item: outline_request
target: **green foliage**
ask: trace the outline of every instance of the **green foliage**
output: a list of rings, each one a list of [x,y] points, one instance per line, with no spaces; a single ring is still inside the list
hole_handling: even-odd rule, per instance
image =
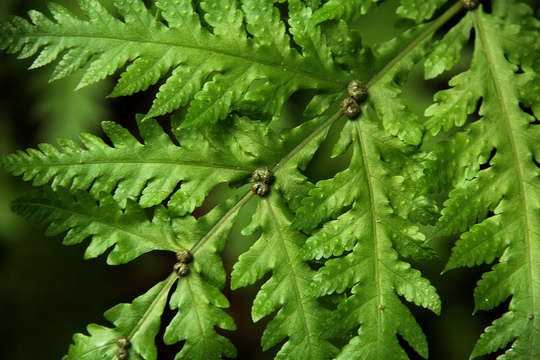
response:
[[[149,221],[141,208],[131,202],[128,203],[124,212],[110,196],[102,196],[97,204],[95,198],[85,192],[76,192],[74,196],[62,188],[56,193],[49,190],[41,195],[33,193],[13,202],[13,210],[26,218],[33,219],[47,225],[47,235],[54,235],[69,231],[63,240],[66,245],[78,244],[90,236],[91,241],[85,253],[85,258],[93,258],[102,254],[114,245],[114,249],[109,253],[107,259],[108,263],[113,265],[125,263],[153,249],[170,250],[179,249],[175,243],[174,235],[163,214],[161,209],[157,209],[153,220]]]
[[[513,7],[496,6],[493,14],[486,14],[481,11],[472,12],[457,25],[467,33],[474,29],[475,47],[470,69],[454,77],[450,83],[453,87],[435,95],[436,103],[425,111],[430,117],[431,133],[437,133],[441,128],[448,129],[454,124],[461,126],[465,124],[466,116],[474,111],[477,103],[481,100],[479,111],[480,119],[465,126],[463,132],[455,134],[443,147],[445,154],[452,154],[450,162],[442,166],[450,165],[454,173],[453,187],[437,225],[443,233],[460,235],[445,270],[498,261],[489,272],[485,273],[475,289],[475,310],[490,310],[511,297],[509,311],[487,328],[473,350],[472,357],[488,354],[512,344],[500,359],[532,359],[540,356],[539,308],[540,298],[540,238],[540,193],[539,189],[540,129],[535,123],[539,113],[533,110],[533,115],[523,110],[520,105],[538,109],[539,93],[526,95],[519,89],[540,85],[538,53],[538,31],[540,23],[530,17],[530,9],[517,5]],[[452,53],[440,61],[447,64],[454,62]],[[452,41],[453,35],[443,41]],[[518,46],[515,38],[522,39]]]
[[[212,123],[225,118],[231,110],[241,110],[267,116],[275,115],[289,96],[299,89],[315,89],[328,92],[338,92],[348,79],[347,73],[334,65],[331,53],[321,36],[319,29],[310,23],[311,9],[294,0],[289,6],[290,32],[301,52],[292,47],[279,13],[271,1],[243,1],[240,8],[235,0],[213,0],[200,2],[200,13],[196,12],[190,1],[161,0],[154,2],[158,12],[153,13],[139,0],[113,1],[120,18],[115,17],[96,0],[79,1],[85,17],[80,19],[58,4],[51,4],[49,8],[54,21],[37,11],[29,11],[31,23],[18,17],[3,25],[0,34],[0,46],[24,58],[38,54],[30,68],[44,66],[60,58],[51,80],[61,79],[82,68],[86,69],[78,87],[87,86],[125,68],[111,96],[129,95],[146,89],[166,77],[146,118],[169,113],[189,104],[185,125]],[[260,101],[272,93],[272,101]]]
[[[349,146],[353,151],[349,168],[338,174],[332,179],[320,181],[304,200],[303,206],[298,213],[298,226],[305,230],[311,230],[324,221],[324,226],[307,240],[304,249],[305,259],[330,258],[314,277],[314,285],[319,296],[341,293],[350,288],[352,293],[338,306],[338,321],[342,321],[343,331],[351,331],[361,325],[357,335],[351,339],[338,358],[345,359],[363,359],[408,358],[398,343],[396,334],[401,335],[422,357],[427,357],[427,340],[408,309],[400,301],[398,295],[413,303],[439,313],[440,301],[435,289],[415,270],[407,263],[399,260],[399,256],[418,258],[430,253],[424,237],[415,226],[399,215],[401,207],[412,204],[408,197],[389,199],[388,194],[403,192],[403,179],[396,176],[392,170],[405,167],[409,160],[403,150],[403,144],[389,136],[379,127],[373,113],[367,110],[359,120],[345,124],[337,156]],[[330,217],[336,220],[327,221]]]
[[[490,310],[511,297],[507,312],[486,329],[473,350],[471,358],[505,349],[501,359],[537,359],[540,355],[540,226],[540,135],[537,124],[540,113],[540,47],[538,43],[540,24],[527,5],[495,1],[490,14],[480,7],[465,13],[460,2],[404,0],[396,8],[403,30],[395,39],[365,46],[355,23],[376,1],[252,1],[189,1],[155,0],[150,11],[142,0],[114,0],[117,13],[110,12],[97,0],[80,0],[81,18],[56,4],[49,6],[53,19],[33,10],[29,14],[32,23],[17,17],[1,26],[0,46],[24,58],[38,54],[31,67],[39,67],[60,59],[52,75],[55,80],[82,68],[81,88],[118,72],[121,76],[111,96],[128,95],[161,84],[150,112],[137,118],[138,135],[110,121],[101,124],[108,141],[87,133],[80,136],[81,143],[59,139],[59,146],[45,144],[1,158],[8,172],[49,189],[27,194],[13,204],[14,211],[46,226],[49,235],[64,234],[67,246],[89,239],[85,259],[107,253],[108,264],[123,264],[151,251],[176,253],[178,262],[170,276],[130,303],[117,305],[104,314],[114,327],[88,325],[88,335],[76,333],[65,359],[157,359],[156,341],[167,302],[174,316],[162,335],[166,345],[184,342],[175,359],[215,359],[235,357],[237,351],[226,335],[237,327],[225,310],[230,304],[222,292],[229,276],[232,290],[255,284],[258,288],[251,311],[253,322],[269,317],[261,341],[263,350],[274,349],[278,359],[409,359],[399,337],[424,359],[428,357],[428,341],[408,306],[419,306],[439,315],[442,303],[436,290],[417,268],[437,258],[432,241],[458,236],[445,270],[498,261],[479,282],[474,294],[477,310]],[[449,88],[435,94],[435,102],[425,110],[427,121],[410,109],[405,91],[409,73],[422,62],[428,80],[455,68],[473,31],[474,49],[470,67],[452,78]],[[219,256],[228,241],[242,241],[229,236],[234,225],[249,206],[255,209],[242,233],[256,239],[240,257],[228,275]],[[309,180],[306,170],[324,144],[334,141],[331,158],[345,158],[345,167],[318,182]],[[346,84],[355,78],[366,83],[368,98],[359,100],[360,116],[348,118],[338,104],[347,97]],[[298,90],[311,90],[305,110],[290,126],[282,119],[284,103]],[[226,189],[227,197],[201,216],[200,209],[216,188]],[[170,132],[153,118],[173,112]],[[251,179],[252,171],[263,166],[274,179]],[[449,20],[458,22],[438,39],[431,38]],[[194,257],[190,262],[181,256],[186,250]],[[338,133],[337,141],[329,139],[330,132]]]

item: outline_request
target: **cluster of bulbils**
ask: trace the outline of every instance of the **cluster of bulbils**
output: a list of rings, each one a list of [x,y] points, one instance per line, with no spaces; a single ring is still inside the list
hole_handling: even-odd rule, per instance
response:
[[[251,188],[252,192],[257,195],[261,197],[265,196],[269,192],[270,186],[274,179],[273,172],[269,169],[265,167],[260,167],[262,168],[258,168],[253,172],[252,177],[253,184]]]
[[[354,119],[358,117],[361,111],[359,104],[363,102],[367,97],[367,88],[365,84],[358,80],[353,80],[347,85],[347,90],[349,97],[343,100],[341,104],[341,109],[342,113],[350,119]]]
[[[178,262],[174,265],[174,269],[177,275],[181,277],[185,277],[189,272],[189,262],[191,262],[193,258],[192,254],[187,250],[183,249],[180,249],[176,254],[176,255]]]

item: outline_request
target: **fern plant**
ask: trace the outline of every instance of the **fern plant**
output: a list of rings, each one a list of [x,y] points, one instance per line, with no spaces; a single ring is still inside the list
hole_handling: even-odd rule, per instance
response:
[[[442,304],[436,290],[414,265],[420,261],[437,261],[433,239],[458,237],[445,269],[495,263],[479,282],[474,294],[477,310],[490,310],[510,298],[507,312],[484,331],[470,357],[499,352],[499,359],[536,359],[540,357],[540,141],[539,122],[540,23],[527,4],[495,0],[487,6],[476,1],[402,0],[395,13],[403,18],[401,34],[388,42],[365,45],[356,26],[358,19],[376,6],[371,0],[286,1],[256,0],[156,0],[149,4],[139,0],[114,0],[114,12],[97,0],[79,0],[80,16],[55,3],[49,6],[50,16],[30,10],[29,21],[17,16],[0,27],[0,47],[23,58],[35,56],[32,69],[58,60],[52,75],[53,81],[83,70],[80,88],[117,73],[121,74],[111,96],[129,95],[159,84],[152,107],[137,119],[140,138],[112,121],[101,124],[108,141],[83,133],[79,143],[64,139],[6,156],[1,160],[6,170],[44,188],[14,201],[13,211],[47,226],[47,234],[65,234],[64,243],[69,246],[89,239],[85,259],[107,254],[107,264],[124,264],[155,249],[175,253],[178,261],[170,275],[130,303],[122,303],[104,312],[110,326],[90,324],[86,333],[77,333],[64,359],[157,359],[156,339],[166,305],[175,312],[163,335],[164,344],[184,342],[175,359],[214,359],[236,357],[236,348],[220,329],[235,330],[235,320],[225,311],[230,301],[221,293],[229,276],[232,290],[257,283],[264,278],[251,307],[253,321],[269,318],[260,342],[263,350],[275,348],[279,359],[409,359],[401,338],[420,356],[428,358],[428,341],[410,309],[411,303],[439,314]],[[450,88],[437,92],[423,119],[410,109],[404,91],[408,75],[417,64],[424,63],[426,80],[455,68],[468,41],[475,47],[469,68],[451,79]],[[311,182],[305,171],[331,130],[339,134],[331,156],[351,155],[346,168],[327,179]],[[220,255],[227,241],[243,241],[228,235],[245,206],[256,206],[244,234],[257,238],[238,259],[230,275],[225,272]],[[286,128],[281,120],[282,109],[292,94],[307,89],[312,95],[297,125]],[[201,216],[194,213],[219,185],[227,185],[229,197]],[[170,113],[170,134],[154,118]]]

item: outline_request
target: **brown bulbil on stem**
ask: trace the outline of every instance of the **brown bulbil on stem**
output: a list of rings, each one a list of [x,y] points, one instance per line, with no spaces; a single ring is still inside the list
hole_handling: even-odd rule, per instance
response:
[[[368,91],[367,92],[367,87],[359,80],[352,80],[348,85],[347,87],[348,95],[352,98],[359,103],[363,102],[367,97]]]
[[[182,249],[176,253],[177,260],[181,263],[187,264],[188,263],[192,261],[193,257],[191,253],[188,250]]]
[[[461,0],[462,6],[467,10],[471,10],[476,8],[479,4],[479,0]]]
[[[269,187],[267,184],[263,183],[256,183],[252,185],[251,189],[254,194],[259,196],[262,197],[266,195],[269,191]]]
[[[354,119],[358,117],[360,113],[360,108],[358,104],[353,98],[349,97],[349,98],[344,99],[341,104],[341,109],[344,115],[348,117],[350,119]]]
[[[263,183],[268,184],[272,182],[274,178],[273,174],[271,170],[265,167],[260,167],[255,170],[252,175],[252,179],[254,183]]]
[[[117,359],[120,360],[127,360],[129,357],[128,349],[130,345],[129,341],[126,337],[122,337],[117,340],[116,344],[118,348],[117,353]]]
[[[174,265],[174,269],[177,275],[181,277],[186,277],[189,272],[189,267],[187,264],[183,263],[177,263]]]
[[[128,339],[125,337],[120,337],[117,341],[117,347],[120,349],[126,349],[128,348],[130,344]]]

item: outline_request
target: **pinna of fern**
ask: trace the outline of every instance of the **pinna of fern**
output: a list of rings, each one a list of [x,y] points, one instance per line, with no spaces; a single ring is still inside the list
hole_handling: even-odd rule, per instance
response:
[[[462,46],[474,30],[474,51],[470,68],[450,80],[451,88],[435,94],[436,103],[426,110],[430,132],[435,134],[442,129],[448,130],[453,126],[463,126],[463,130],[454,134],[436,152],[438,158],[427,166],[428,181],[435,179],[440,168],[447,168],[441,173],[450,175],[452,190],[449,194],[437,225],[440,235],[460,234],[444,271],[460,267],[468,267],[496,261],[491,270],[483,275],[474,292],[475,311],[492,309],[509,299],[508,311],[486,328],[474,348],[471,358],[501,351],[500,359],[537,359],[540,355],[540,165],[540,130],[538,126],[540,97],[535,89],[540,88],[540,47],[538,43],[540,24],[528,6],[497,1],[492,3],[492,13],[486,13],[482,7],[463,18],[437,45],[439,49],[453,49],[453,51],[435,51],[449,69],[455,64]],[[426,74],[435,74],[443,70],[427,61]],[[467,116],[475,111],[479,102],[479,120],[467,123]]]
[[[299,1],[290,1],[288,5],[288,33],[272,0],[242,0],[241,5],[235,0],[205,0],[196,9],[190,0],[155,0],[156,13],[151,12],[141,0],[114,0],[114,4],[119,16],[114,16],[97,0],[80,0],[79,4],[85,17],[79,18],[60,5],[50,3],[49,8],[54,21],[37,11],[29,11],[31,22],[19,17],[2,26],[0,33],[0,47],[25,58],[38,54],[30,68],[36,68],[60,59],[52,76],[52,80],[60,79],[83,67],[85,71],[78,87],[87,86],[125,68],[111,96],[129,95],[149,88],[161,79],[165,79],[146,118],[167,114],[183,106],[188,106],[188,113],[184,126],[191,124],[208,124],[224,119],[231,110],[252,112],[269,117],[275,116],[292,93],[301,89],[314,89],[326,93],[337,93],[348,81],[351,76],[332,61],[332,53],[318,29],[310,23],[311,9]]]

